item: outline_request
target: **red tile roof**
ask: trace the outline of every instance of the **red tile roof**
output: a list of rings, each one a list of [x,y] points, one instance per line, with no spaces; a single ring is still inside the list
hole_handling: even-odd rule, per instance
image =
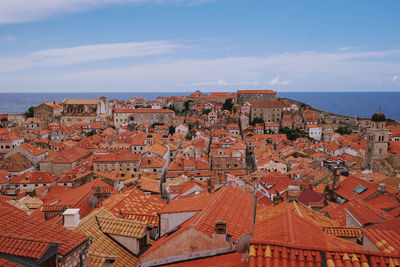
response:
[[[176,199],[172,201],[168,204],[164,206],[162,210],[159,212],[160,214],[173,213],[185,212],[194,211],[200,211],[204,209],[208,204],[211,198],[212,200],[212,195],[210,194],[202,194],[204,195],[184,198]]]
[[[58,251],[61,256],[65,256],[71,252],[87,240],[87,237],[81,234],[68,230],[61,226],[56,225],[50,222],[45,222],[36,218],[27,215],[20,209],[0,200],[0,236],[14,236],[23,239],[32,240],[37,242],[30,250],[31,256],[35,256],[36,250],[46,242],[50,242],[60,244]],[[23,245],[22,240],[20,244]],[[35,244],[31,242],[30,244]]]
[[[0,253],[5,254],[22,257],[36,259],[36,260],[41,259],[46,251],[50,245],[50,241],[44,241],[27,238],[19,237],[17,235],[13,236],[6,235],[0,234]]]
[[[52,173],[48,172],[26,172],[13,179],[10,183],[13,184],[31,184],[42,183],[49,184],[56,181],[59,177]]]
[[[116,113],[173,113],[175,112],[169,109],[158,109],[144,108],[140,108],[138,109],[117,109],[113,112]]]
[[[362,230],[365,235],[377,246],[379,250],[385,253],[394,253],[396,254],[400,252],[400,233],[397,231],[400,229],[388,230],[382,230],[370,228],[367,227]]]
[[[272,90],[237,90],[237,94],[276,94],[276,92]]]
[[[121,212],[125,219],[137,220],[137,221],[149,223],[149,224],[154,226],[158,226],[158,214],[165,204],[165,203],[156,197],[148,195],[141,191],[137,189],[133,189],[118,195],[115,195],[103,201],[102,206],[106,209],[112,212],[119,217]]]
[[[113,162],[132,161],[138,161],[140,160],[140,156],[141,155],[132,153],[129,151],[124,151],[124,152],[108,154],[104,155],[96,155],[94,159],[94,162]]]
[[[210,257],[199,259],[191,260],[169,265],[167,266],[176,267],[184,267],[188,266],[193,267],[202,267],[206,266],[221,267],[232,267],[230,266],[243,267],[248,266],[248,263],[246,261],[242,262],[242,254],[235,252],[236,253],[232,253],[226,254]]]

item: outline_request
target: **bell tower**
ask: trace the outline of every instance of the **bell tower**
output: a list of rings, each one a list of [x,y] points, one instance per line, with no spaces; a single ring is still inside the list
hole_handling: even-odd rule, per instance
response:
[[[367,167],[370,168],[373,161],[377,159],[382,159],[386,158],[387,153],[388,149],[388,136],[389,130],[385,128],[385,124],[386,120],[384,114],[380,112],[380,109],[378,109],[378,112],[374,113],[371,119],[371,127],[367,129],[366,134],[367,139],[366,160],[365,162]]]

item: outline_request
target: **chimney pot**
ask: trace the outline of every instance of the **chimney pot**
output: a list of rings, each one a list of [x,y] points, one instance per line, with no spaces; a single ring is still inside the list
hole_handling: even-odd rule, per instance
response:
[[[226,234],[226,221],[216,221],[215,226],[215,233],[218,234]]]
[[[72,230],[73,229],[79,225],[80,221],[80,212],[79,214],[80,209],[66,209],[63,214],[64,227]]]

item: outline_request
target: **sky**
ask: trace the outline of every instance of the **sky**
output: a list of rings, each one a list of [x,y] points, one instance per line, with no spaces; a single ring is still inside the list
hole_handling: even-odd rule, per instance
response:
[[[276,1],[264,0],[0,0],[0,92],[185,92],[199,89],[203,91],[235,91],[239,89],[269,89],[285,92],[320,91],[400,91],[400,1],[394,0],[337,0],[333,1],[309,0]]]

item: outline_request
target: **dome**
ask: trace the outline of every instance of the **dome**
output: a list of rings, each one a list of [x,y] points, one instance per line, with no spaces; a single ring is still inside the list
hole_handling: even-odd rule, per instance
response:
[[[372,117],[371,118],[372,121],[377,122],[384,122],[385,120],[385,115],[378,110],[378,112],[374,113]]]

